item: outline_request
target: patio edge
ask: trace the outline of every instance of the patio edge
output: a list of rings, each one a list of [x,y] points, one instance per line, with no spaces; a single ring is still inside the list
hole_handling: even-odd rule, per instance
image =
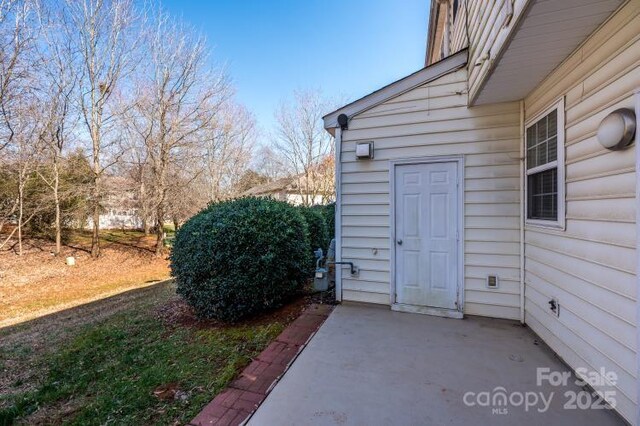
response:
[[[317,304],[312,304],[305,309],[298,318],[294,321],[251,362],[229,386],[215,397],[188,425],[194,426],[232,426],[244,424],[250,418],[294,361],[333,310],[333,305]]]

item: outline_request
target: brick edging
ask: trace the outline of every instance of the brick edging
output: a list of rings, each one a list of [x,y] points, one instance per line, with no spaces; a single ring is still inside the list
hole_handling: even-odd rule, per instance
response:
[[[242,372],[228,387],[214,398],[189,424],[193,426],[235,426],[246,422],[264,400],[280,378],[284,374],[300,352],[333,310],[333,306],[327,305],[312,304],[304,310],[300,316],[292,323],[263,351]]]

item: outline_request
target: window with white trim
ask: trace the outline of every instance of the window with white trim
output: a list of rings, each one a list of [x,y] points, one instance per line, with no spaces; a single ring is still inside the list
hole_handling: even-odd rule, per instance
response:
[[[526,127],[526,186],[527,222],[545,226],[564,227],[564,102],[560,101],[557,105],[545,112]]]

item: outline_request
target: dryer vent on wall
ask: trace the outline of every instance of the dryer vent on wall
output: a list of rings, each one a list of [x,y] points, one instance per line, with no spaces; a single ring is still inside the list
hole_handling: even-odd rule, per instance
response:
[[[494,289],[498,288],[499,286],[498,277],[494,275],[489,275],[487,278],[486,284],[487,288]]]

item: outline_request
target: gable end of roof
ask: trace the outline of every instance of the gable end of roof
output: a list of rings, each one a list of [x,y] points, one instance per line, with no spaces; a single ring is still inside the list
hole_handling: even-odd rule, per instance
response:
[[[460,51],[390,84],[336,110],[328,114],[323,117],[325,130],[326,128],[331,134],[335,128],[339,126],[337,122],[337,117],[342,114],[346,114],[350,119],[354,116],[372,108],[388,100],[398,96],[417,87],[463,67],[467,64],[468,52],[466,48]]]

